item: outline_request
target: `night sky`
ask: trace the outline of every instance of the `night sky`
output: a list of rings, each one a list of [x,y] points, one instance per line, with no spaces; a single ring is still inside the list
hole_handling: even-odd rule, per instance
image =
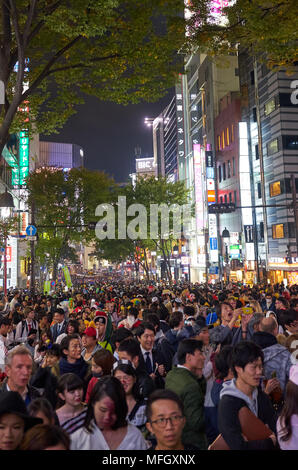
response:
[[[85,104],[77,107],[78,111],[65,125],[59,133],[48,136],[40,136],[40,140],[78,144],[83,147],[85,154],[85,168],[104,170],[118,182],[127,182],[130,173],[135,171],[135,147],[141,147],[142,156],[153,156],[152,129],[147,127],[144,123],[145,117],[157,117],[171,100],[175,90],[170,90],[167,96],[155,103],[146,103],[135,105],[122,106],[112,103],[100,102],[97,98],[86,97]]]

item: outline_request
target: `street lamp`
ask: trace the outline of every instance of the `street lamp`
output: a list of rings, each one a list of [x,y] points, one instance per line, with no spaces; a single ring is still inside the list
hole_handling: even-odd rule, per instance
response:
[[[224,242],[225,249],[224,260],[225,258],[226,268],[226,277],[228,283],[229,281],[228,266],[229,260],[228,245],[230,237],[230,233],[226,227],[225,228],[222,233],[222,238]]]

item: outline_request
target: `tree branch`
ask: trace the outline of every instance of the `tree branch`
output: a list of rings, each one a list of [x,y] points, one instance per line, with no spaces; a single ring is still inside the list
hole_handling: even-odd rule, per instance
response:
[[[77,68],[89,68],[92,66],[90,65],[86,65],[83,63],[77,63],[79,64],[70,65],[50,70],[47,75],[48,76],[52,74],[57,72],[71,70]],[[118,58],[122,56],[119,54],[114,54],[104,57],[99,57],[91,59],[89,59],[91,63],[92,62],[98,62],[115,58]]]
[[[23,38],[25,46],[26,47],[30,31],[36,12],[37,0],[31,0],[30,2],[30,6],[29,10],[28,15],[24,29],[23,36]]]
[[[79,41],[82,37],[83,36],[79,35],[70,42],[56,53],[44,68],[40,75],[38,76],[32,84],[26,91],[22,96],[22,101],[24,101],[39,85],[49,74],[49,72],[51,68],[65,52],[73,47],[75,43]]]

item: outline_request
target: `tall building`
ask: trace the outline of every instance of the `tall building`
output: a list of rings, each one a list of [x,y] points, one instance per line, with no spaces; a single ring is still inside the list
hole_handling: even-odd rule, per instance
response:
[[[218,216],[214,214],[208,214],[208,206],[216,202],[217,198],[216,148],[215,119],[219,114],[220,100],[229,93],[239,91],[238,62],[236,56],[225,57],[222,64],[198,52],[187,58],[185,66],[186,74],[181,77],[181,100],[184,131],[184,148],[178,153],[179,179],[184,180],[192,195],[192,201],[195,205],[195,222],[187,227],[188,244],[187,255],[184,260],[189,262],[190,277],[193,282],[204,282],[208,277],[208,281],[217,280],[221,278],[221,251]]]
[[[63,143],[40,141],[40,156],[38,164],[39,167],[53,167],[67,169],[75,168],[84,167],[84,153],[83,148],[75,144]]]
[[[267,276],[270,282],[280,282],[284,279],[290,283],[298,283],[298,263],[296,221],[293,211],[290,207],[293,202],[293,189],[291,185],[291,180],[295,181],[295,187],[298,191],[298,107],[293,98],[293,82],[298,79],[298,66],[296,73],[289,75],[284,71],[276,72],[268,70],[264,64],[257,63],[244,51],[239,56],[239,69],[242,100],[242,121],[246,124],[247,134],[247,143],[252,173],[252,189],[253,211],[255,244],[258,251],[258,259],[260,268],[259,277]]]
[[[183,139],[183,128],[179,124],[180,119],[179,114],[179,109],[177,109],[177,95],[175,95],[167,106],[163,111],[153,122],[153,139],[154,161],[157,168],[157,172],[159,176],[166,176],[169,182],[174,182],[178,180],[178,152],[179,140]]]

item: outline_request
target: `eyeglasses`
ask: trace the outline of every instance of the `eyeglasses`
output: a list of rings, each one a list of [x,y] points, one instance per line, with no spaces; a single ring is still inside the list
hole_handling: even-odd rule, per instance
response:
[[[168,418],[160,418],[154,421],[151,421],[151,424],[156,424],[157,427],[161,428],[165,428],[169,420],[172,425],[178,425],[180,422],[184,417],[180,415],[176,415]]]

